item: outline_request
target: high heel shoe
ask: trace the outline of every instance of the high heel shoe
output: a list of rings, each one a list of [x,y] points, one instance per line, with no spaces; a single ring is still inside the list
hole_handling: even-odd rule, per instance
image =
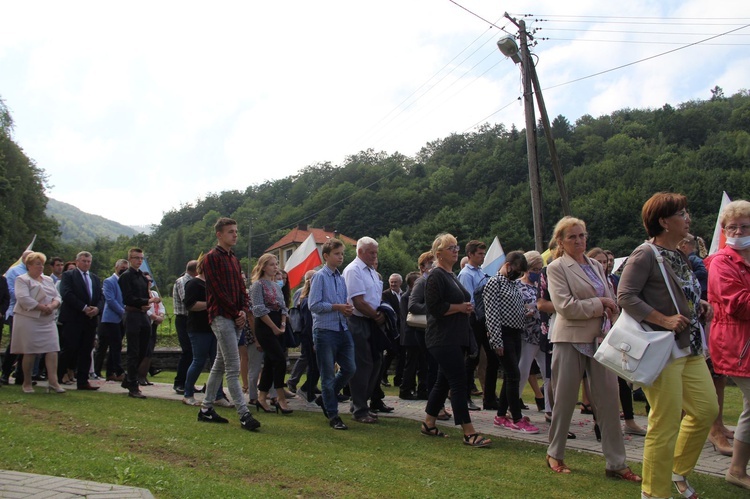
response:
[[[280,414],[287,415],[292,414],[294,411],[291,409],[285,409],[280,406],[281,405],[277,403],[275,406],[277,415],[280,411],[282,413]]]
[[[23,393],[30,394],[35,393],[35,390],[32,388],[34,387],[26,388],[25,385],[22,389]]]
[[[709,433],[708,439],[714,448],[714,450],[725,456],[733,456],[733,448],[724,435],[722,434],[717,435]]]
[[[55,387],[49,385],[46,389],[47,394],[48,393],[54,393],[61,394],[66,392],[66,390],[59,386]]]
[[[256,412],[260,412],[261,410],[265,413],[270,413],[274,412],[274,411],[270,409],[266,409],[259,400],[255,402],[256,410]]]
[[[540,397],[542,398],[535,398],[536,405],[539,412],[543,412],[545,408],[545,401],[544,397]]]

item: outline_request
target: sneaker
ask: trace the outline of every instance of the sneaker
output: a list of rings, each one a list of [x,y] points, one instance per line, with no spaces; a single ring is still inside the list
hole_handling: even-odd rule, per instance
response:
[[[529,434],[539,434],[539,429],[528,421],[527,419],[523,418],[515,423],[511,422],[510,430],[514,431]]]
[[[502,428],[506,426],[508,420],[506,417],[500,416],[495,416],[493,421],[493,425],[496,427]]]
[[[240,419],[240,424],[242,428],[251,431],[258,429],[262,425],[258,420],[254,419],[250,412],[246,412]]]
[[[226,408],[233,408],[236,406],[226,398],[220,398],[222,399],[217,399],[214,401],[214,405]]]
[[[186,397],[182,398],[182,403],[186,405],[193,406],[197,406],[201,405],[201,402],[197,401],[194,397]]]
[[[212,406],[206,412],[202,408],[199,412],[197,418],[198,421],[213,423],[228,423],[228,419],[224,418],[216,413]]]
[[[329,424],[333,429],[338,430],[346,430],[349,428],[348,427],[342,420],[339,416],[336,416],[330,420]]]
[[[173,390],[178,394],[183,395],[185,391],[185,387],[183,386],[173,386]]]

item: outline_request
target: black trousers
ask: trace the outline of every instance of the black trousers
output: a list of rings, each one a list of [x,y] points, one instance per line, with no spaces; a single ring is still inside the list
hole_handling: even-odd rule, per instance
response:
[[[419,393],[427,391],[427,374],[428,372],[427,359],[422,349],[418,346],[402,346],[402,351],[404,355],[405,363],[402,382],[400,385],[400,393],[406,393],[415,391]]]
[[[2,377],[7,379],[10,375],[13,368],[13,365],[20,356],[10,353],[10,347],[12,335],[13,321],[13,316],[10,316],[6,322],[9,327],[9,331],[8,344],[3,358],[2,367]],[[18,376],[20,375],[21,379],[23,378],[22,369],[18,369],[18,373],[15,380],[19,380]]]
[[[502,334],[504,353],[498,358],[504,369],[504,377],[502,387],[498,401],[499,408],[496,415],[504,417],[509,408],[514,421],[519,421],[522,417],[519,387],[520,380],[519,361],[522,347],[521,330],[502,326]]]
[[[476,320],[474,313],[470,317],[470,323],[476,339],[477,345],[485,350],[487,360],[486,373],[484,384],[484,393],[483,398],[486,403],[494,403],[496,400],[497,380],[498,376],[499,359],[490,345],[485,323]],[[474,382],[474,372],[479,362],[479,354],[474,358],[467,355],[466,360],[466,369],[467,381],[469,392]]]
[[[106,371],[106,377],[119,375],[124,372],[121,363],[121,357],[122,343],[124,332],[124,322],[112,323],[106,323],[102,322],[99,326],[98,331],[98,344],[95,352],[94,361],[94,370],[97,375],[101,377],[105,356],[107,360]]]
[[[303,387],[307,395],[307,401],[311,401],[315,399],[315,389],[317,386],[320,378],[320,374],[317,362],[317,357],[314,350],[313,337],[308,334],[301,334],[301,346],[302,354],[306,356],[307,360],[306,379]]]
[[[177,370],[173,385],[175,387],[184,387],[188,368],[191,364],[193,359],[192,345],[187,330],[187,315],[175,315],[175,327],[177,334],[178,340],[181,350],[181,355],[178,363]]]
[[[91,354],[94,344],[96,332],[96,319],[80,323],[72,322],[67,322],[62,325],[62,344],[63,342],[58,370],[58,378],[62,379],[66,369],[71,368],[75,370],[75,374],[78,387],[84,386],[88,384],[89,371],[91,366]]]
[[[286,373],[286,358],[283,347],[281,343],[282,337],[276,336],[268,326],[260,319],[256,317],[255,324],[255,334],[256,338],[263,350],[264,357],[260,380],[258,384],[258,390],[264,392],[268,392],[272,385],[278,390],[284,389],[285,384],[284,380]],[[281,313],[277,311],[271,311],[268,315],[278,328],[281,323]]]
[[[430,347],[429,351],[436,360],[438,365],[437,380],[431,390],[426,407],[425,412],[432,417],[437,417],[450,390],[454,421],[455,425],[471,423],[467,402],[468,396],[464,355],[464,350],[456,345],[449,346],[438,346]]]
[[[138,371],[140,363],[147,357],[151,335],[151,324],[145,312],[126,311],[125,318],[125,327],[127,343],[127,376],[125,381],[122,386],[132,391],[138,391]]]

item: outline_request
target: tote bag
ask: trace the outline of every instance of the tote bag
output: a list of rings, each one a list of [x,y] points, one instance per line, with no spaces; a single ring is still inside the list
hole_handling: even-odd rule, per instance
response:
[[[650,387],[669,361],[671,352],[675,341],[675,333],[671,331],[654,331],[635,320],[623,310],[621,314],[595,353],[594,358],[598,362],[624,379],[638,385]],[[654,245],[647,243],[654,252],[671,297],[676,309],[679,310],[664,265],[663,258]]]

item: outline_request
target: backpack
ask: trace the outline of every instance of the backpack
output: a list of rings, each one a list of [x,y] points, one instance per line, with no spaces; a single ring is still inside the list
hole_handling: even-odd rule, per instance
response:
[[[490,276],[486,275],[483,278],[473,291],[474,305],[474,313],[478,322],[485,323],[485,307],[483,295],[485,287],[487,283]]]

